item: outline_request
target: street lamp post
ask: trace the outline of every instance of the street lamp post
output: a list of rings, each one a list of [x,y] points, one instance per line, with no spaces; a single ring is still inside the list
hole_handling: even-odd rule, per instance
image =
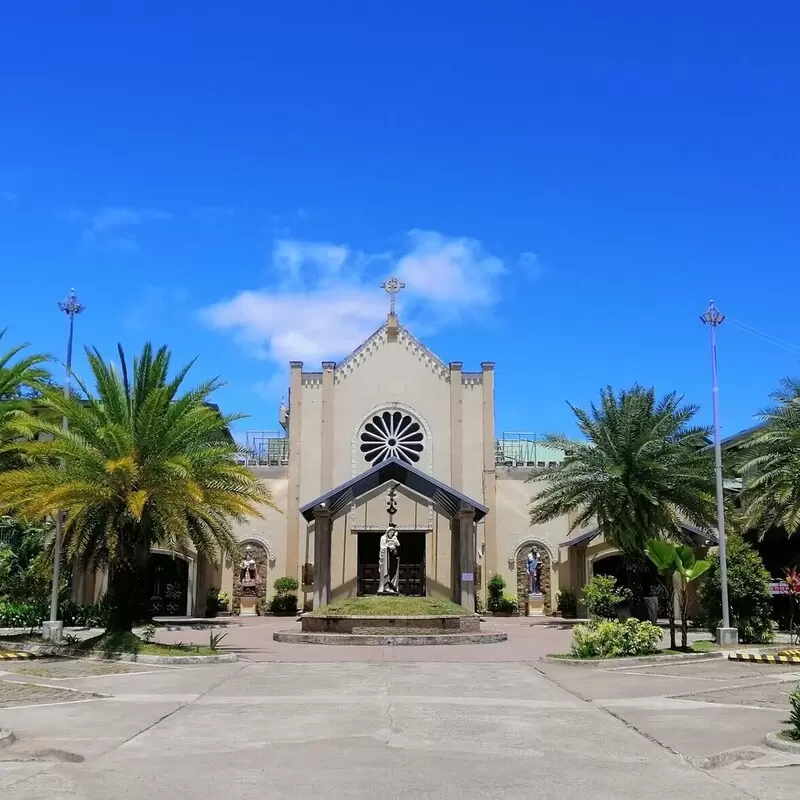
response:
[[[63,525],[63,512],[58,512],[56,516],[56,527],[54,547],[53,573],[49,622],[43,624],[43,638],[57,643],[61,641],[63,636],[63,622],[58,620],[58,603]],[[69,322],[66,361],[66,375],[64,387],[64,397],[69,400],[71,392],[71,376],[74,323],[76,315],[80,314],[85,308],[79,301],[72,288],[68,297],[58,303],[59,310],[68,315]],[[69,420],[65,415],[62,420],[62,428],[65,432],[69,426]]]
[[[707,310],[701,317],[701,321],[709,326],[711,335],[712,385],[713,413],[713,429],[715,456],[717,523],[719,543],[720,571],[722,612],[722,627],[717,629],[717,642],[721,645],[738,645],[738,631],[730,626],[727,571],[725,522],[724,513],[724,490],[719,421],[719,396],[717,370],[716,330],[725,321],[725,316],[716,307],[712,298]]]

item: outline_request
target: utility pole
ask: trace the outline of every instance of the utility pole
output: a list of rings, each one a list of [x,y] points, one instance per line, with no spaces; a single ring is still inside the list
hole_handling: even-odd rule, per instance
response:
[[[43,624],[43,638],[57,643],[63,639],[63,622],[58,620],[58,607],[61,557],[64,515],[60,510],[56,515],[56,527],[54,549],[53,574],[49,622]],[[73,288],[66,299],[58,303],[59,309],[69,317],[64,394],[65,398],[69,399],[71,392],[71,379],[72,355],[75,317],[83,311],[85,307],[80,303]],[[69,419],[65,415],[62,420],[62,430],[67,431],[69,426]]]
[[[738,645],[738,630],[730,626],[727,571],[725,522],[724,515],[724,490],[719,420],[719,397],[717,365],[716,330],[725,321],[725,316],[716,307],[712,298],[707,310],[701,317],[701,321],[710,327],[711,341],[713,420],[713,427],[715,458],[717,516],[718,541],[719,547],[722,615],[722,627],[717,629],[717,643],[721,645]]]

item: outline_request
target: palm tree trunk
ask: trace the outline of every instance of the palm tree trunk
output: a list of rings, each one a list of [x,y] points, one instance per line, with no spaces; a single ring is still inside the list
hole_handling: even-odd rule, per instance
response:
[[[110,569],[109,582],[110,610],[108,628],[108,632],[129,632],[136,623],[148,620],[150,616],[149,599],[149,553],[147,548],[137,544],[132,547],[125,547],[124,556]]]
[[[676,650],[676,630],[675,607],[674,601],[675,599],[675,591],[674,586],[673,577],[670,573],[665,579],[665,584],[667,592],[668,616],[670,639],[670,649]]]
[[[681,629],[682,649],[688,649],[688,599],[687,584],[682,581],[681,592]]]

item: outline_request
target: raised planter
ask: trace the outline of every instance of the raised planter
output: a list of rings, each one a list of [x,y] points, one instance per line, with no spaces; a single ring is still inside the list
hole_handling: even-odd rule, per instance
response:
[[[432,633],[428,635],[379,634],[304,633],[302,632],[282,631],[273,634],[273,640],[282,643],[351,646],[421,646],[489,644],[507,641],[507,634],[502,632],[482,633],[452,633],[442,634]]]
[[[548,655],[539,658],[544,663],[593,668],[598,667],[608,668],[613,667],[627,667],[659,663],[677,663],[685,661],[697,661],[719,659],[725,656],[725,652],[709,652],[705,653],[682,653],[674,655],[663,655],[657,654],[646,656],[638,656],[604,659],[595,659],[561,658]]]
[[[407,635],[440,633],[446,635],[480,633],[480,619],[477,615],[459,616],[380,616],[328,615],[322,616],[306,615],[301,618],[301,632],[306,633],[314,633],[368,635],[378,633],[383,635],[392,634]]]
[[[67,645],[37,644],[29,643],[13,643],[13,649],[34,654],[38,656],[56,656],[94,660],[107,660],[142,663],[147,664],[207,664],[236,662],[238,658],[236,653],[222,653],[211,655],[190,655],[172,656],[150,655],[121,652],[113,652],[91,651]],[[11,643],[0,642],[0,650]]]
[[[800,741],[794,741],[780,736],[778,732],[768,733],[765,739],[765,744],[770,747],[777,750],[794,755],[800,756]]]

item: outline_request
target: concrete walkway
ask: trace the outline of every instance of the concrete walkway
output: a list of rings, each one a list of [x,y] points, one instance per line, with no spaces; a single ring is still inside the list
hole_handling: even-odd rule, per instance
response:
[[[510,633],[504,644],[443,648],[339,648],[271,643],[271,631],[295,624],[285,620],[258,621],[230,628],[225,644],[244,651],[245,662],[201,667],[148,667],[69,661],[0,666],[0,694],[10,682],[20,701],[0,709],[0,725],[15,729],[19,742],[0,751],[0,793],[5,798],[183,798],[374,798],[463,798],[555,796],[561,800],[658,798],[677,791],[696,799],[795,798],[800,769],[757,748],[763,731],[780,726],[785,713],[781,694],[799,675],[781,667],[713,661],[611,671],[541,664],[538,655],[566,650],[570,632],[509,620],[492,622]],[[704,758],[734,748],[752,748],[754,755],[750,762],[708,770],[697,768]],[[38,703],[35,686],[26,700],[24,683],[58,689],[61,699]],[[208,631],[171,631],[172,641],[208,641]]]

